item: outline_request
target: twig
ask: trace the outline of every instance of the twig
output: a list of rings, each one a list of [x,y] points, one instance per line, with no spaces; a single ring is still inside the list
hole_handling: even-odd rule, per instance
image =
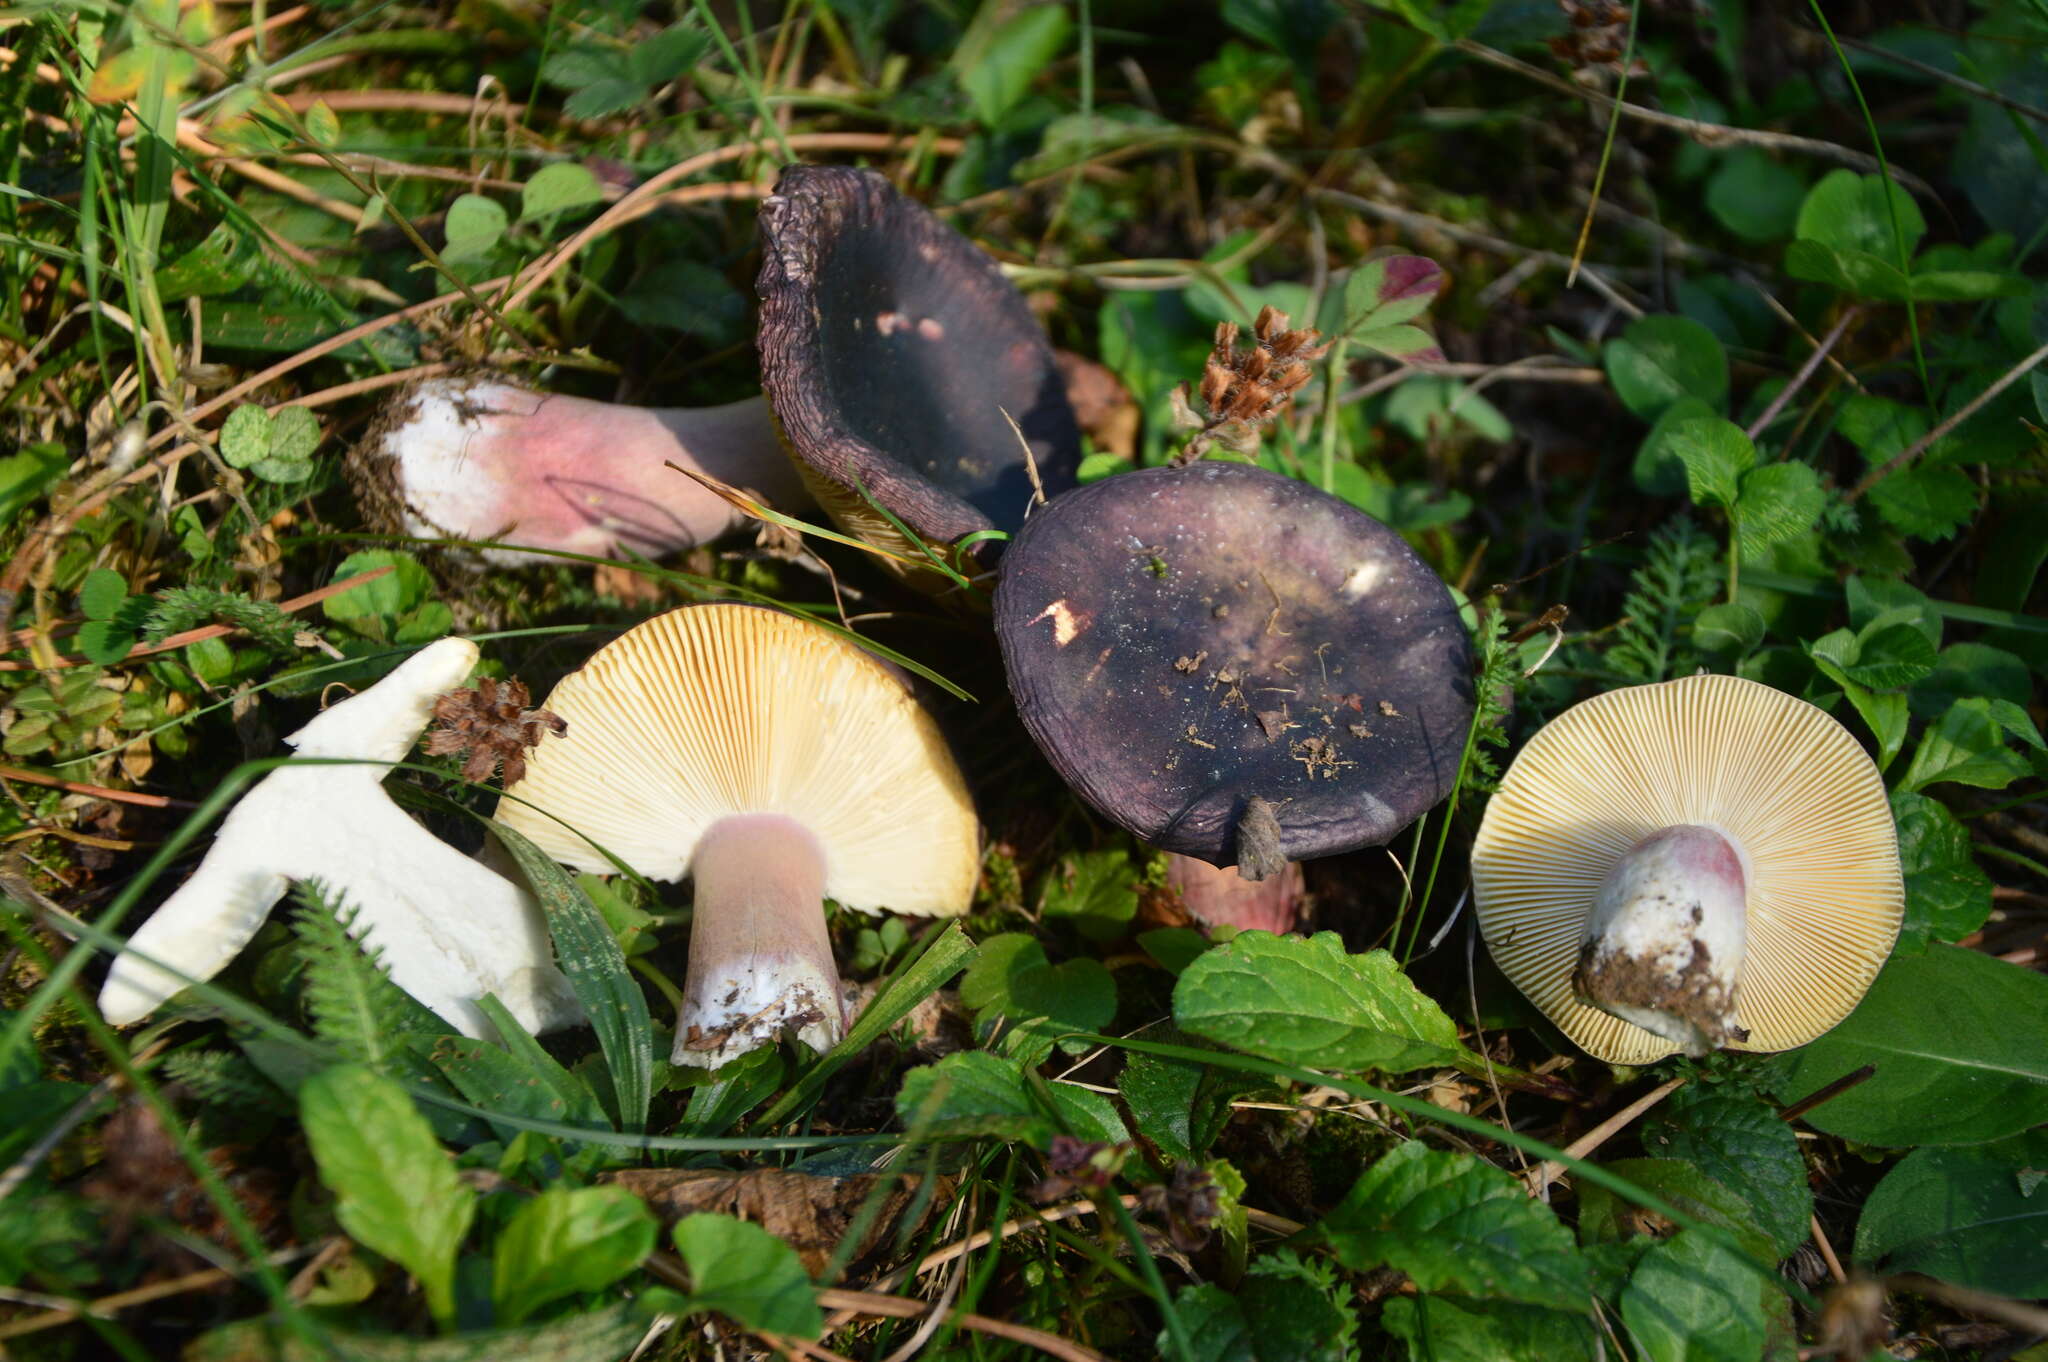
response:
[[[1854,49],[1923,75],[1977,98],[1981,98],[2014,112],[2041,122],[2048,123],[2048,111],[2012,98],[1995,89],[1866,41],[1838,33],[1835,38],[1842,46]]]
[[[1817,1215],[1810,1216],[1811,1235],[1831,1275],[1837,1284],[1845,1284],[1849,1279]]]
[[[1557,92],[1606,107],[1610,105],[1629,118],[1684,133],[1703,146],[1751,145],[1805,153],[1877,174],[1884,168],[1875,156],[1831,142],[1795,135],[1696,120],[1639,105],[1619,102],[1599,92],[1579,86],[1510,55],[1466,38],[1455,43],[1458,50],[1488,63],[1516,73]],[[1938,197],[1932,187],[1919,178],[1894,166],[1889,168],[1892,177],[1915,193],[1932,200]]]
[[[1793,1121],[1874,1076],[1877,1071],[1876,1064],[1866,1064],[1860,1068],[1842,1076],[1780,1111],[1780,1118],[1788,1122]]]
[[[1858,317],[1860,309],[1853,306],[1846,310],[1836,324],[1820,342],[1787,384],[1748,428],[1746,434],[1753,441],[1774,421],[1788,402],[1811,377],[1854,320]]]
[[[1897,455],[1865,476],[1844,498],[1851,503],[1857,501],[1877,483],[1910,462],[1937,441],[1959,426],[2015,382],[2048,359],[2048,345],[2044,345],[2015,365],[1990,386]]]
[[[88,1301],[80,1301],[66,1307],[21,1319],[0,1323],[0,1341],[22,1337],[73,1322],[88,1315],[102,1318],[132,1306],[148,1303],[235,1280],[255,1268],[253,1264],[235,1268],[211,1268]],[[314,1252],[315,1246],[297,1245],[272,1254],[263,1261],[270,1266],[277,1266]]]
[[[1595,1151],[1609,1139],[1657,1104],[1686,1082],[1684,1077],[1669,1080],[1605,1120],[1565,1149],[1565,1154],[1571,1159],[1582,1160]],[[1527,1180],[1532,1194],[1539,1193],[1563,1175],[1567,1165],[1557,1160],[1546,1160],[1530,1173]]]
[[[240,626],[215,624],[199,627],[169,636],[158,642],[136,646],[120,662],[126,662],[236,632]],[[279,604],[278,609],[287,614],[351,590],[390,573],[395,569],[388,565],[335,582]],[[35,664],[0,661],[0,671],[50,670],[89,665],[91,659],[59,657],[46,666]]]
[[[196,802],[132,791],[116,790],[89,784],[69,781],[45,774],[8,765],[0,765],[0,780],[13,780],[62,790],[66,792],[110,801],[157,808],[197,808]],[[5,1184],[0,1180],[0,1199],[4,1199]]]
[[[2048,1335],[2048,1309],[1965,1287],[1948,1284],[1919,1274],[1904,1274],[1887,1279],[1890,1288],[1938,1300],[1957,1309],[1986,1316],[2032,1333]]]

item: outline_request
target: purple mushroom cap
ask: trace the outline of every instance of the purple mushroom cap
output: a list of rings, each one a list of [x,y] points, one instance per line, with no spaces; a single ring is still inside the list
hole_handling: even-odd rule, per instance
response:
[[[1015,531],[1034,497],[1023,448],[1028,443],[1047,497],[1074,486],[1081,437],[1050,347],[1024,300],[987,254],[870,171],[797,165],[785,170],[759,212],[765,245],[757,287],[762,303],[758,338],[766,392],[792,453],[805,466],[821,501],[843,517],[847,502],[830,491],[859,486],[926,540],[945,542],[988,528]]]
[[[1020,717],[1056,769],[1097,810],[1150,844],[1222,865],[1240,862],[1240,822],[1273,813],[1281,855],[1292,861],[1383,843],[1450,792],[1475,706],[1469,638],[1448,588],[1394,530],[1307,484],[1238,463],[1200,462],[1114,476],[1064,496],[1036,513],[1006,549],[993,616]]]

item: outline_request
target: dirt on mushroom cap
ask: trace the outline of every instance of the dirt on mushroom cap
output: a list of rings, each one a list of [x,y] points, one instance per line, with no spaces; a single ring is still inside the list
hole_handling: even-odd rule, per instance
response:
[[[1236,859],[1236,825],[1252,795],[1275,804],[1284,854],[1295,860],[1382,842],[1448,793],[1473,711],[1469,640],[1447,588],[1392,529],[1307,485],[1243,464],[1210,462],[1120,475],[1070,494],[1034,516],[1007,551],[994,614],[1019,712],[1056,769],[1103,813],[1155,845],[1225,865]]]

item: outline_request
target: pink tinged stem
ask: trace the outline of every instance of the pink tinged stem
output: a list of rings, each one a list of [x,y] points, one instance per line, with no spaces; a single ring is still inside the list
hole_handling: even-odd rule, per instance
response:
[[[779,814],[745,814],[721,818],[701,836],[692,861],[694,912],[682,1011],[679,1015],[673,1061],[716,1068],[788,1031],[821,1053],[837,1042],[843,1030],[839,981],[823,914],[825,859],[819,842],[801,823]]]
[[[742,518],[725,500],[667,464],[674,463],[754,491],[778,508],[800,507],[810,500],[777,435],[765,400],[758,398],[709,408],[643,408],[537,393],[503,383],[457,379],[428,383],[410,395],[397,424],[382,436],[409,531],[425,536],[451,536],[606,557],[660,556],[714,539],[738,526]],[[544,561],[544,555],[489,549],[484,556],[502,564]]]
[[[1659,830],[1636,843],[1609,871],[1596,894],[1573,986],[1589,1003],[1675,1043],[1695,1057],[1748,1035],[1738,1021],[1736,987],[1746,947],[1746,869],[1740,850],[1718,829],[1698,825],[1678,825]]]
[[[1302,923],[1305,891],[1303,873],[1298,862],[1286,862],[1280,872],[1258,881],[1245,880],[1235,867],[1217,867],[1193,857],[1168,854],[1166,882],[1179,892],[1183,907],[1204,926],[1231,926],[1246,930],[1261,929],[1281,935],[1298,929]]]

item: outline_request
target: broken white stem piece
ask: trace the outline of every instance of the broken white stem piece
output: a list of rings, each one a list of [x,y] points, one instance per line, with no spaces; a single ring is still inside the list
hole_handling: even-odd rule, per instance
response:
[[[475,1001],[494,993],[521,1025],[536,1033],[574,1023],[580,1015],[573,993],[554,964],[543,915],[527,890],[440,841],[392,802],[380,785],[391,764],[404,758],[426,726],[437,697],[462,683],[478,659],[474,643],[450,637],[424,648],[374,686],[327,709],[285,740],[300,757],[356,759],[349,764],[288,764],[273,771],[245,795],[225,819],[201,866],[132,937],[99,995],[102,1013],[117,1026],[139,1021],[187,983],[213,977],[245,946],[293,881],[319,880],[333,900],[357,910],[351,931],[379,950],[394,982],[466,1036],[495,1034]],[[138,958],[145,955],[179,972],[174,975]]]

